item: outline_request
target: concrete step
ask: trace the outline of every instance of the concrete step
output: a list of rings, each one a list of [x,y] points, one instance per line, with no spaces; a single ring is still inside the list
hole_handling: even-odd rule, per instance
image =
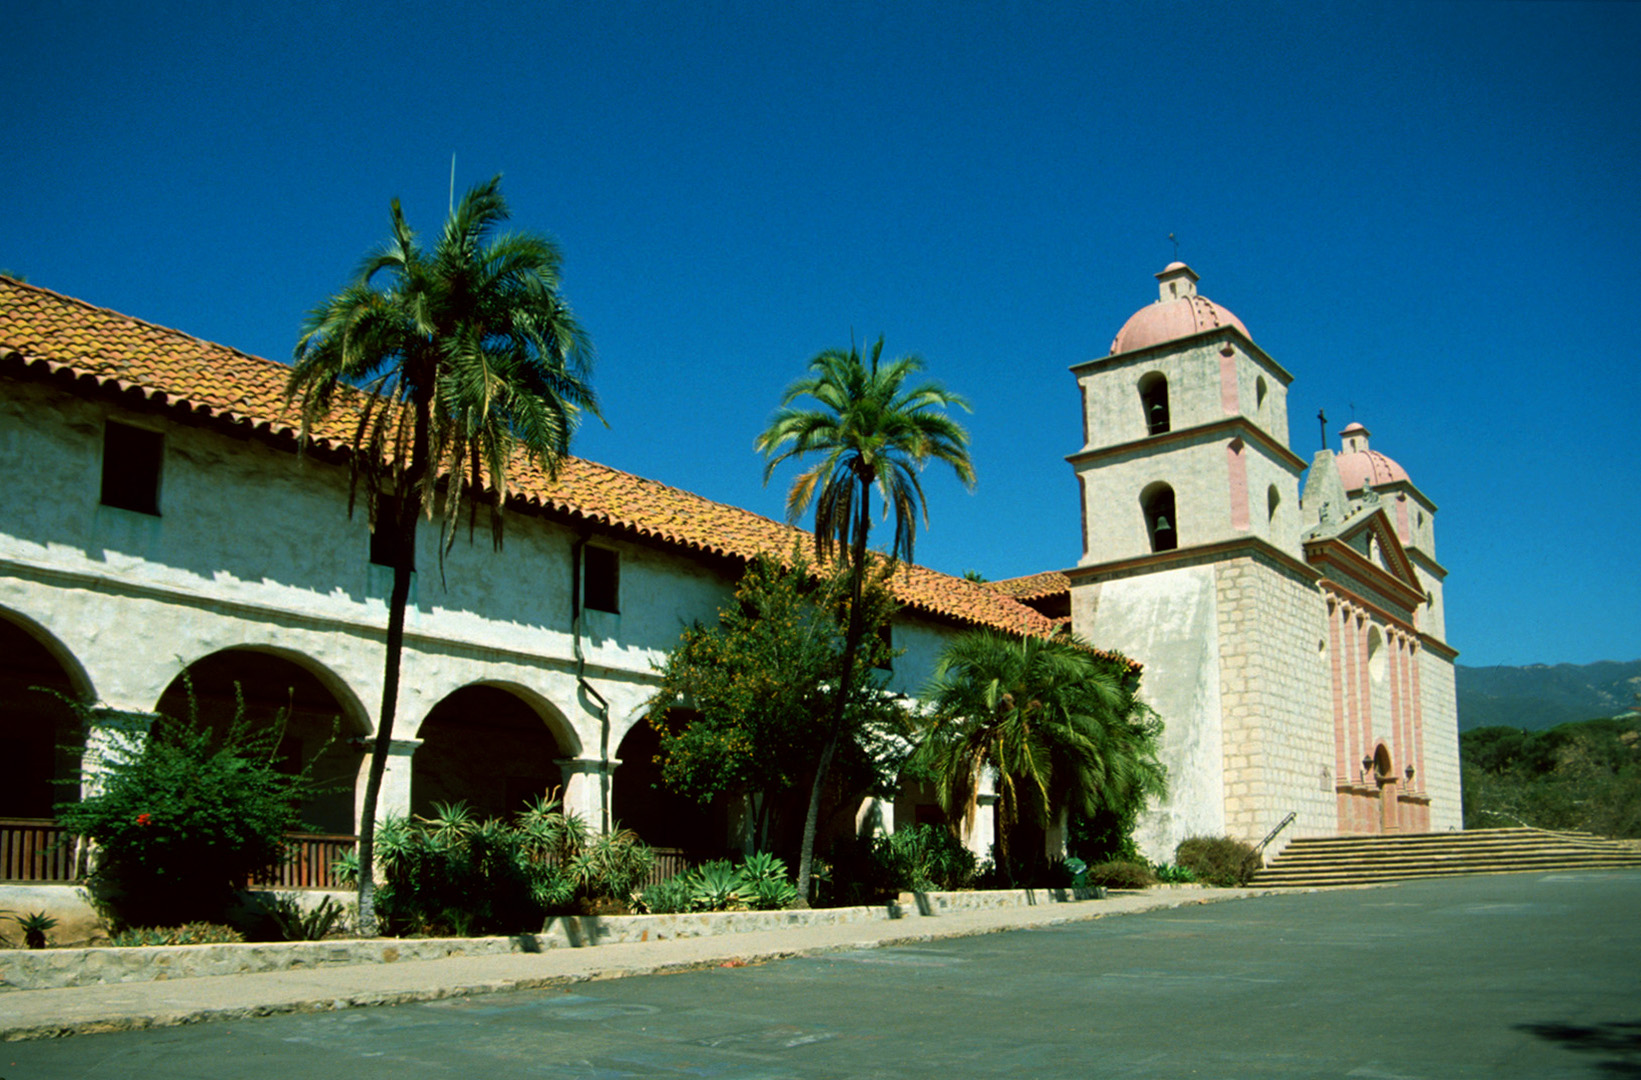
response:
[[[1442,875],[1641,867],[1641,844],[1604,838],[1585,833],[1513,828],[1464,832],[1300,839],[1294,841],[1268,866],[1255,875],[1252,884],[1260,886],[1299,887],[1372,883]]]

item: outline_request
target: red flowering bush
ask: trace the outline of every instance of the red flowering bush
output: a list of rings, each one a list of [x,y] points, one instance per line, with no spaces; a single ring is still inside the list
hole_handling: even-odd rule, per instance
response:
[[[195,920],[220,922],[235,893],[254,874],[274,864],[284,854],[284,833],[301,828],[299,805],[312,786],[306,771],[295,775],[279,772],[275,755],[283,725],[253,731],[240,712],[226,732],[215,732],[197,721],[158,717],[145,734],[140,718],[121,723],[81,708],[83,723],[95,722],[106,737],[103,750],[85,765],[93,780],[93,795],[57,807],[58,820],[67,828],[96,841],[95,867],[87,883],[117,929],[127,926],[173,925]]]

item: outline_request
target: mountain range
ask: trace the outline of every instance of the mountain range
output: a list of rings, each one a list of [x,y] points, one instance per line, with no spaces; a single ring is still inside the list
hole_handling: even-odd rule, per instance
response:
[[[1572,664],[1480,667],[1456,666],[1456,685],[1460,731],[1489,726],[1507,726],[1537,731],[1568,722],[1588,720],[1641,710],[1641,659],[1627,662],[1604,661],[1581,665]]]

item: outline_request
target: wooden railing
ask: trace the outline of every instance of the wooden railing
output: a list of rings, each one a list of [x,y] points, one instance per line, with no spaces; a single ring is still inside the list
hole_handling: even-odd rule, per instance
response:
[[[76,872],[77,838],[50,819],[0,818],[0,882],[72,883],[84,875]],[[253,887],[283,890],[326,889],[345,889],[336,879],[333,867],[340,857],[355,848],[356,837],[344,834],[287,833],[287,857],[277,868],[254,879]],[[654,848],[655,862],[645,881],[645,885],[662,882],[713,855],[683,848]]]
[[[74,863],[76,854],[75,837],[51,819],[0,818],[0,882],[73,882],[76,878]]]
[[[342,889],[347,888],[336,881],[334,865],[342,855],[355,849],[356,837],[347,834],[286,833],[287,855],[283,862],[270,872],[259,876],[253,881],[253,887],[284,890],[319,889]]]
[[[76,857],[84,846],[74,835],[51,819],[0,818],[0,882],[21,883],[73,883],[81,878],[86,867],[75,868]],[[278,889],[338,889],[332,867],[341,854],[352,849],[356,839],[350,835],[288,833],[286,859],[277,869],[256,879],[255,886]]]

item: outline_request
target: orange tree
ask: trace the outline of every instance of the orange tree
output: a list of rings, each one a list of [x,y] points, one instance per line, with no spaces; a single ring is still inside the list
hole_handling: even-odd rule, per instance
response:
[[[846,609],[838,602],[849,585],[843,574],[816,575],[797,551],[789,568],[761,555],[747,567],[732,602],[721,609],[717,625],[689,627],[661,668],[661,686],[652,702],[650,721],[660,736],[661,781],[671,791],[703,803],[721,795],[755,795],[754,841],[762,848],[779,832],[778,809],[783,797],[811,782],[828,733],[828,719],[843,662]],[[885,589],[869,581],[863,623],[871,631],[859,653],[849,709],[849,730],[872,737],[854,739],[842,750],[844,782],[851,788],[880,787],[893,782],[899,763],[896,748],[907,744],[891,737],[903,724],[902,711],[884,690],[881,670],[894,653],[876,630],[888,621],[896,605]]]

